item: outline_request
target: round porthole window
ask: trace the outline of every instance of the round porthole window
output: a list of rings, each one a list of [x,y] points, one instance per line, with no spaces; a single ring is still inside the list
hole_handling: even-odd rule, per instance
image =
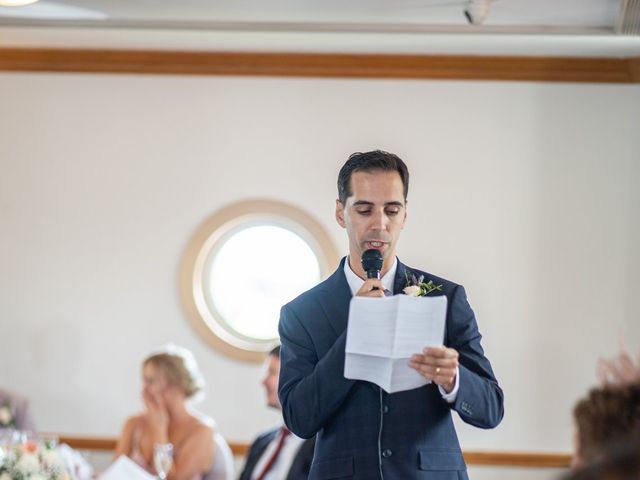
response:
[[[186,274],[183,282],[189,288],[183,288],[185,302],[196,327],[213,346],[237,358],[262,361],[265,353],[278,341],[277,325],[281,306],[321,281],[337,264],[338,255],[327,233],[314,219],[300,209],[280,202],[255,200],[233,204],[216,213],[204,222],[192,241],[186,256]]]

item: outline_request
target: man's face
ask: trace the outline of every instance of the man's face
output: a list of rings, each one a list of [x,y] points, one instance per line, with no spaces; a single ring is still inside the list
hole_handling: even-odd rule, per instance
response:
[[[265,388],[266,397],[268,406],[274,408],[281,409],[281,407],[277,393],[278,389],[280,366],[280,361],[278,357],[270,354],[266,362],[266,368],[265,375],[262,381],[262,384]]]
[[[364,278],[365,276],[360,260],[363,251],[370,249],[377,249],[382,253],[384,261],[382,274],[386,273],[393,263],[400,234],[405,224],[407,215],[403,192],[403,185],[400,175],[395,171],[374,170],[370,172],[364,171],[355,171],[351,177],[351,194],[344,205],[337,199],[336,206],[336,219],[341,226],[346,229],[349,240],[350,266],[354,272]]]

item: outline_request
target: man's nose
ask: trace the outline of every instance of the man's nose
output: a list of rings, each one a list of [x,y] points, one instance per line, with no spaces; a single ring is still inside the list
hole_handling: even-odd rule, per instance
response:
[[[377,230],[385,230],[386,228],[388,219],[386,214],[382,211],[378,211],[373,214],[372,224],[374,229]]]

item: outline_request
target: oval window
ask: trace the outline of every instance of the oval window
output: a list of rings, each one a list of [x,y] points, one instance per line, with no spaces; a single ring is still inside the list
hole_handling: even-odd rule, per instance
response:
[[[255,200],[238,203],[221,210],[205,221],[192,241],[187,256],[189,288],[185,299],[197,328],[214,347],[237,358],[262,361],[265,353],[278,341],[277,325],[281,306],[321,281],[336,265],[338,256],[329,237],[321,226],[309,215],[297,208],[280,202]]]

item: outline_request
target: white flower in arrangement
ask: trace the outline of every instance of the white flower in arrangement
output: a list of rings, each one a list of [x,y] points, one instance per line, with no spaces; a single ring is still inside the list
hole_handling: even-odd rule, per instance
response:
[[[18,461],[16,466],[19,471],[27,474],[32,473],[37,473],[40,469],[40,462],[37,454],[25,452],[23,453]]]
[[[13,418],[9,406],[5,405],[5,406],[0,407],[0,425],[8,425],[12,422]]]
[[[34,474],[29,477],[29,480],[47,480],[49,479],[45,476],[38,473]]]
[[[60,470],[65,470],[65,464],[63,460],[57,451],[53,449],[44,449],[42,452],[42,460],[45,465],[49,468]]]
[[[4,473],[0,474],[0,480],[12,480],[11,476],[7,473]]]
[[[403,291],[406,295],[413,297],[417,297],[420,296],[421,290],[420,286],[416,285],[411,285],[404,288]]]

